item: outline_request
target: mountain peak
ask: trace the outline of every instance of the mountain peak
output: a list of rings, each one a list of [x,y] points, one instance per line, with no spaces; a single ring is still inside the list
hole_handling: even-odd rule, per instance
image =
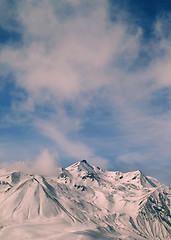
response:
[[[91,171],[89,172],[94,171],[94,167],[90,165],[87,161],[88,160],[82,160],[66,168],[67,170],[72,171],[76,170],[80,172],[81,171]]]
[[[85,160],[81,160],[80,162],[88,164],[89,163]]]

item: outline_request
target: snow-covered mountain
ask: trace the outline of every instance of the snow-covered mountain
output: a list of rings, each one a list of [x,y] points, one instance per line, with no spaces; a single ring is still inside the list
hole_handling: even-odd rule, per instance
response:
[[[0,239],[5,240],[13,238],[19,240],[30,239],[34,240],[41,239],[51,240],[78,239],[86,240],[93,239],[106,240],[104,239],[120,240],[124,239],[129,240],[158,239],[162,240],[171,239],[171,189],[165,185],[161,184],[155,179],[151,177],[146,177],[141,171],[137,171],[125,173],[106,171],[100,168],[89,165],[85,159],[65,169],[61,168],[58,176],[49,177],[32,174],[24,172],[19,172],[15,170],[11,171],[4,169],[0,169]]]

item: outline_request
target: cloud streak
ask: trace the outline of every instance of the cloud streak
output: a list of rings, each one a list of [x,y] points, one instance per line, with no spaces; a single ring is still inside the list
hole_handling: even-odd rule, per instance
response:
[[[85,144],[84,144],[79,141],[75,141],[77,140],[67,138],[56,126],[56,125],[52,123],[39,120],[35,123],[35,127],[39,129],[40,129],[41,133],[51,139],[56,143],[56,147],[62,151],[67,157],[70,157],[75,159],[75,161],[78,161],[82,159],[88,159],[90,163],[95,164],[96,164],[101,167],[106,168],[108,167],[108,160],[104,158],[100,157],[98,157],[94,154],[93,149],[92,149]]]

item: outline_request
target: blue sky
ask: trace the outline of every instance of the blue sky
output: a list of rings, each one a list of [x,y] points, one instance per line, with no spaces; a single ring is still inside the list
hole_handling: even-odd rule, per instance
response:
[[[171,1],[125,0],[118,1],[110,0],[68,0],[64,1],[40,0],[17,1],[1,0],[0,5],[0,162],[22,161],[34,161],[44,153],[55,160],[59,166],[65,167],[82,159],[87,159],[90,163],[110,170],[129,171],[139,169],[145,173],[159,179],[163,183],[170,185],[171,167],[171,30]]]

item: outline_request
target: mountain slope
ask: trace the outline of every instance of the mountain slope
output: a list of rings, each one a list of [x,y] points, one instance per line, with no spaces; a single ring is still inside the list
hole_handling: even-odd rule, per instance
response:
[[[13,171],[9,172],[4,169],[0,170],[0,223],[1,227],[0,234],[0,238],[4,239],[8,239],[10,234],[14,231],[16,235],[17,223],[28,228],[33,228],[36,233],[35,236],[29,236],[26,228],[24,232],[29,239],[41,239],[49,230],[42,230],[42,225],[48,225],[53,233],[50,239],[75,239],[159,239],[163,240],[167,239],[171,239],[171,217],[170,213],[171,207],[171,189],[165,185],[161,185],[157,180],[150,177],[146,177],[140,170],[126,173],[106,171],[97,167],[92,166],[83,160],[65,169],[61,168],[58,176],[53,177],[41,176]],[[51,227],[57,223],[65,231]],[[50,226],[49,221],[53,223]]]

